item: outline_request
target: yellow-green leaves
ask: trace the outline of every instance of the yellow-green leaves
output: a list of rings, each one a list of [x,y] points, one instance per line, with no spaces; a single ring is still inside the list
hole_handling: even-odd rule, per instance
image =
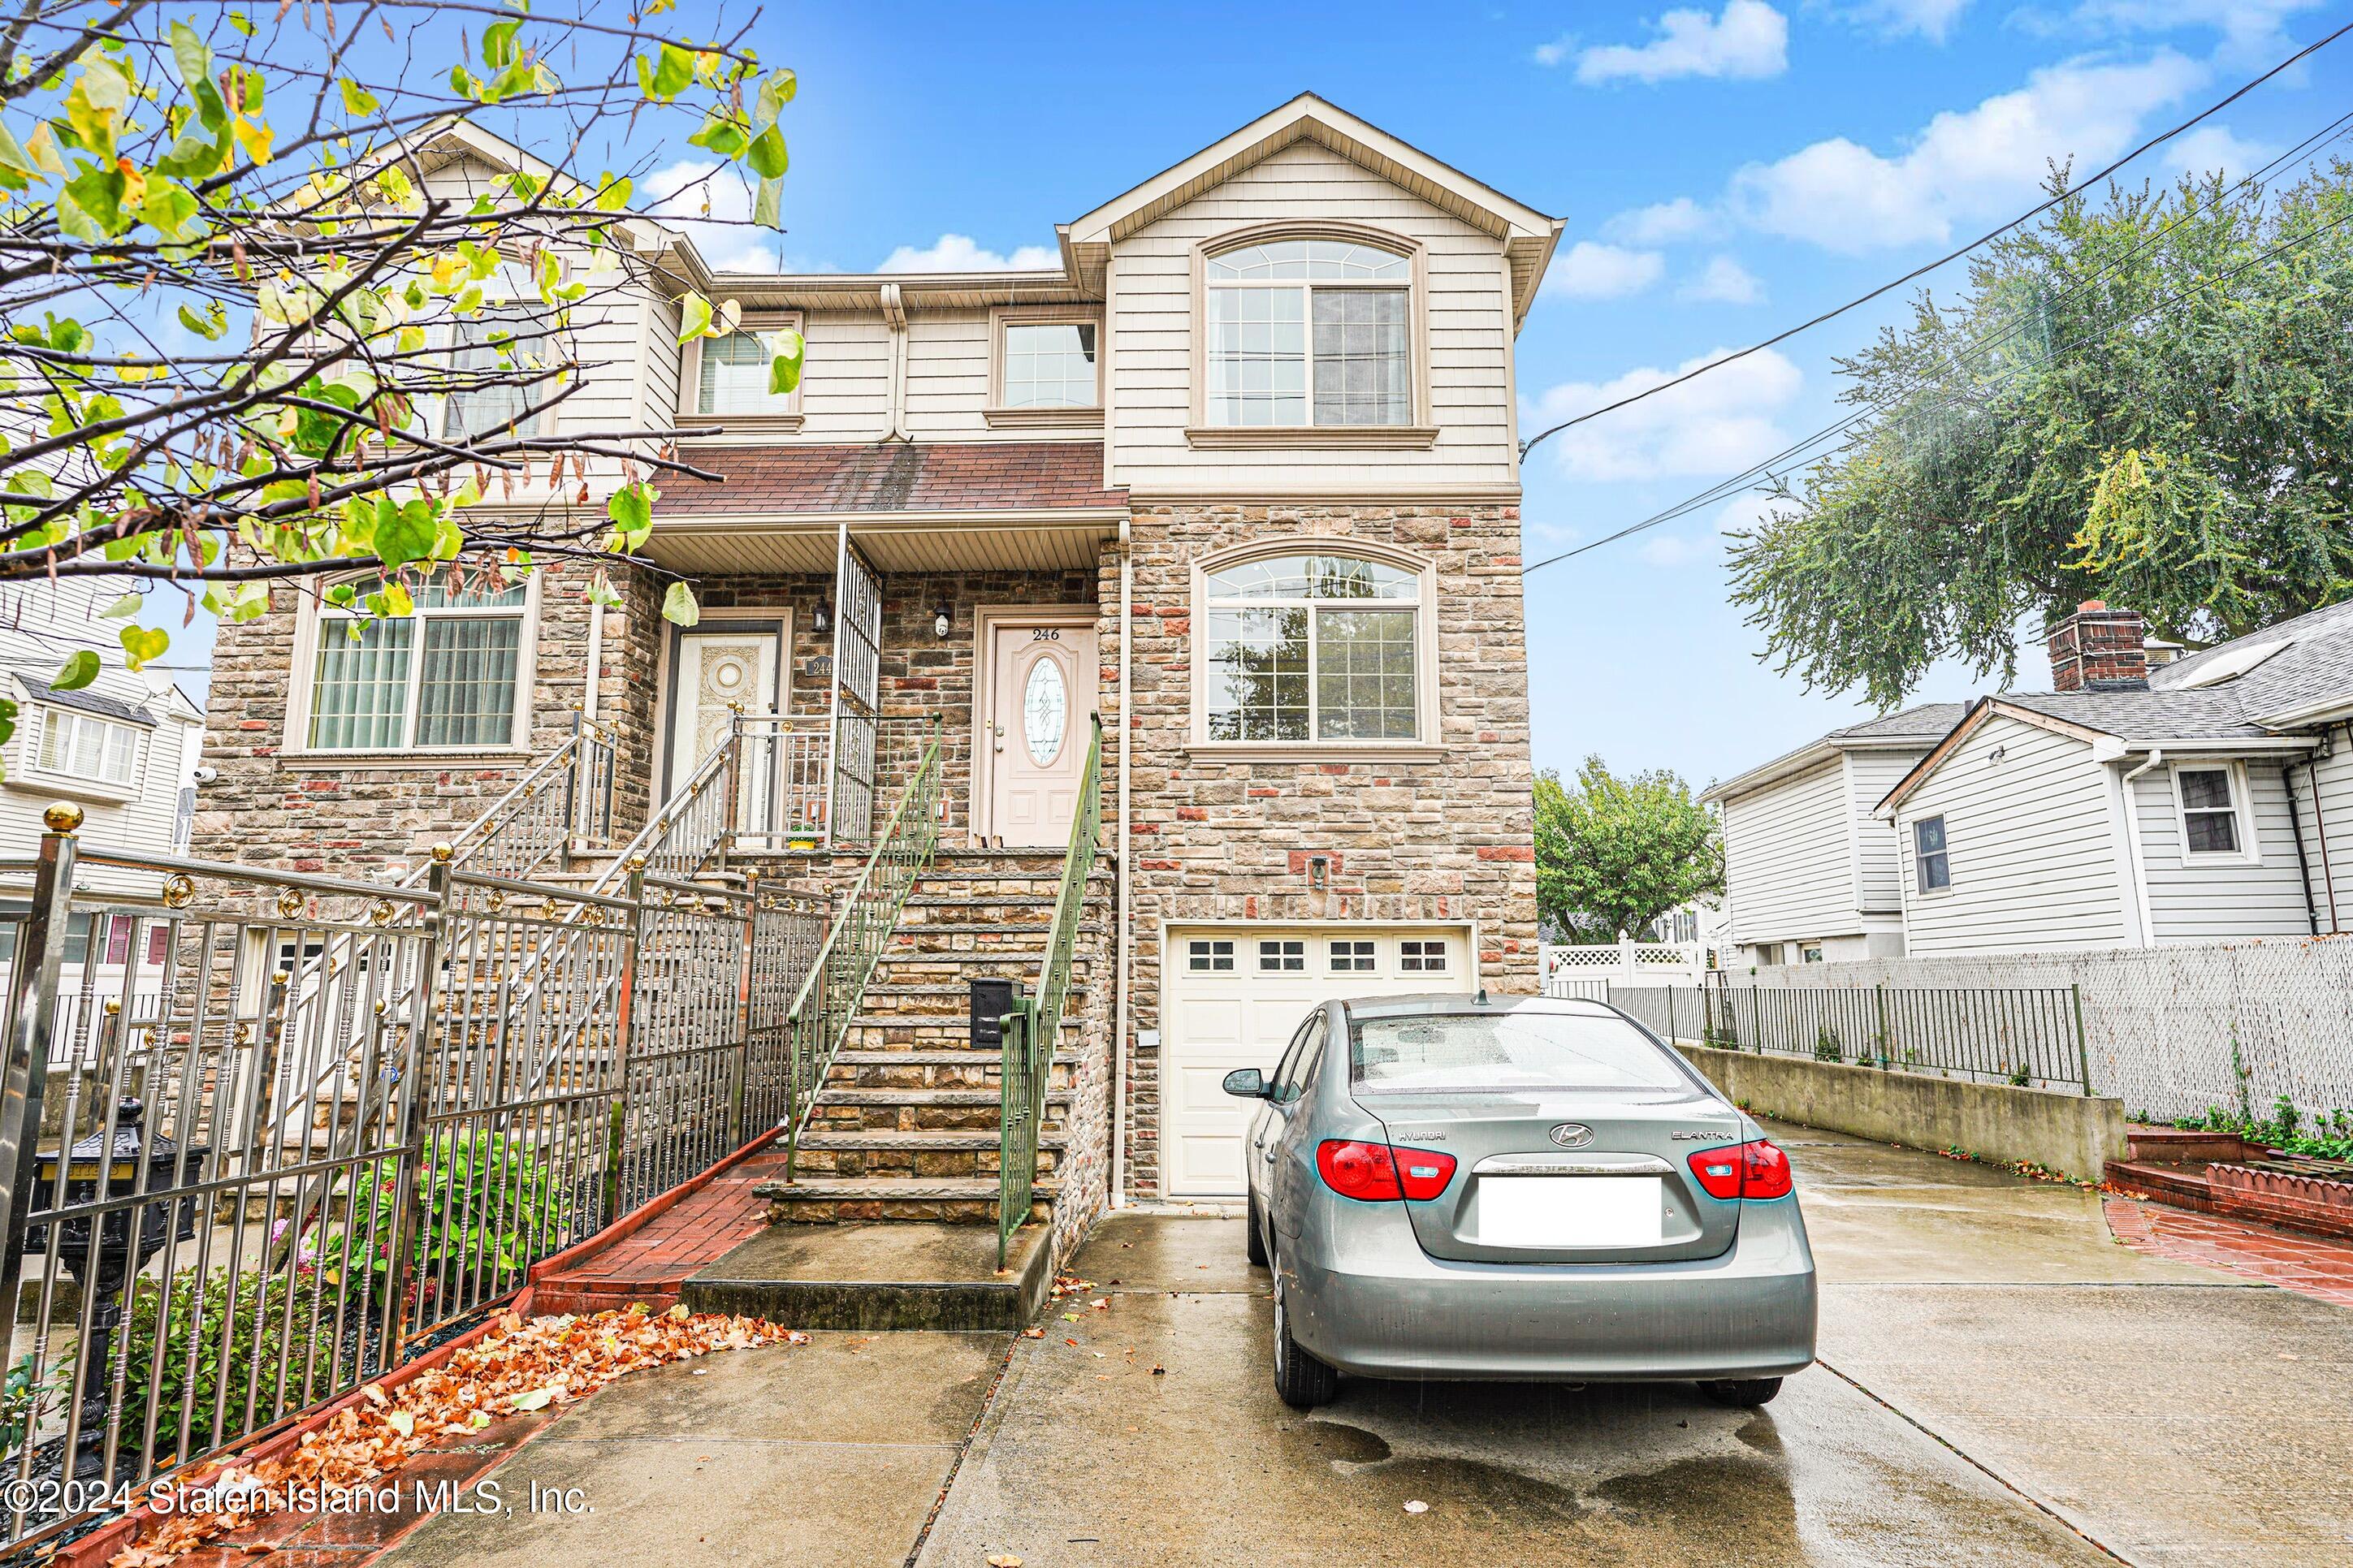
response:
[[[710,301],[696,292],[689,291],[681,300],[681,328],[677,341],[682,344],[711,334],[712,324],[712,307]]]
[[[349,79],[340,79],[338,84],[345,112],[354,116],[364,116],[376,112],[381,104],[374,94]]]
[[[693,82],[696,58],[692,52],[675,44],[663,42],[654,53],[638,55],[636,64],[641,90],[649,100],[666,103],[673,100]]]
[[[666,588],[662,606],[662,616],[665,620],[684,627],[692,627],[699,620],[699,606],[691,587],[683,580],[671,582]]]
[[[617,489],[607,501],[607,514],[614,525],[614,535],[607,547],[622,552],[633,552],[642,546],[651,532],[653,506],[659,492],[643,481],[632,481]]]
[[[105,58],[87,57],[61,103],[67,123],[83,149],[111,163],[115,155],[115,142],[121,114],[132,95],[133,85],[124,67]]]
[[[595,205],[599,211],[615,212],[627,209],[634,187],[632,181],[627,177],[615,178],[608,174],[601,179]]]
[[[200,315],[185,303],[177,306],[176,318],[184,327],[208,342],[218,342],[227,328],[227,311],[221,301],[214,300],[209,303],[205,313]]]
[[[771,396],[786,396],[796,390],[800,382],[804,366],[806,347],[803,333],[787,327],[776,332],[768,340],[774,353],[768,390]]]
[[[100,672],[100,663],[99,656],[94,650],[83,649],[77,651],[66,659],[50,684],[52,689],[65,691],[80,689],[90,685]]]
[[[754,172],[764,179],[771,179],[783,175],[788,164],[786,143],[776,127],[772,124],[751,142],[744,159]]]
[[[169,645],[169,635],[163,630],[127,626],[120,629],[118,638],[124,650],[129,668],[135,672],[165,652]]]

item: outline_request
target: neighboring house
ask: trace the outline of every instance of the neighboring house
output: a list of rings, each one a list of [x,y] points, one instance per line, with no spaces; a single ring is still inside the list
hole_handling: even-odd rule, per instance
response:
[[[1562,225],[1320,100],[1304,95],[1062,226],[1057,268],[962,274],[712,276],[689,238],[648,221],[629,237],[659,285],[589,314],[585,392],[555,415],[567,428],[706,428],[682,453],[721,482],[663,476],[648,557],[694,583],[702,619],[690,630],[659,619],[660,577],[617,567],[619,609],[593,607],[580,564],[553,564],[513,590],[421,593],[416,621],[351,638],[312,592],[281,586],[266,618],[221,629],[212,700],[218,781],[202,793],[197,852],[364,877],[414,866],[569,734],[578,710],[616,731],[622,837],[687,781],[737,706],[793,716],[810,742],[937,714],[948,752],[940,879],[1067,841],[1092,712],[1103,719],[1103,814],[1113,875],[1089,910],[1107,945],[1082,1004],[1113,1065],[1075,1067],[1065,1179],[1100,1185],[1114,1093],[1125,1115],[1109,1156],[1134,1194],[1239,1195],[1244,1110],[1218,1091],[1229,1067],[1271,1068],[1315,1001],[1336,993],[1537,985],[1514,345]],[[789,398],[765,395],[763,346],[744,336],[677,346],[679,294],[737,301],[753,330],[795,324],[808,342],[804,383]],[[427,187],[462,195],[522,155],[463,129],[418,161]],[[822,831],[841,790],[802,791],[798,773],[754,780],[776,846]],[[492,505],[551,505],[536,479]],[[834,1142],[878,1170],[883,1144]],[[959,904],[945,882],[918,898]]]
[[[0,751],[0,859],[28,861],[37,853],[46,805],[69,801],[85,812],[84,839],[92,845],[149,856],[185,852],[205,725],[205,712],[163,670],[130,671],[113,631],[122,623],[100,616],[132,584],[121,580],[69,579],[0,588],[0,671],[17,710],[15,733]],[[60,990],[77,993],[87,975],[95,990],[111,996],[149,988],[162,968],[160,928],[135,941],[134,916],[114,913],[94,930],[92,915],[79,914],[69,924]],[[12,962],[18,922],[29,907],[30,879],[21,873],[0,875],[0,962]],[[158,899],[156,877],[93,866],[81,874],[79,884],[144,903]],[[90,685],[67,692],[49,685],[72,653],[86,647],[100,654],[100,672]]]
[[[2041,951],[2315,936],[2348,931],[2353,903],[2353,603],[2337,605],[2151,668],[2144,658],[2140,617],[2091,601],[2051,630],[2055,692],[1983,698],[1877,805],[1905,847],[1901,864],[1907,950],[1913,954]]]
[[[1905,952],[1897,834],[1873,813],[1882,797],[1963,715],[1960,704],[1936,702],[1840,730],[1710,788],[1701,797],[1721,812],[1726,858],[1725,921],[1716,938],[1726,967],[1898,956]]]

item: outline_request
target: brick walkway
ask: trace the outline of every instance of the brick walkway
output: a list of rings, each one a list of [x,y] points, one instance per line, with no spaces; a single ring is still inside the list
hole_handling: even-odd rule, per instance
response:
[[[782,1175],[786,1155],[779,1150],[758,1153],[725,1170],[629,1235],[572,1267],[550,1273],[534,1281],[533,1308],[539,1313],[591,1313],[643,1300],[658,1310],[677,1303],[684,1279],[764,1228],[766,1201],[752,1194],[754,1184]]]
[[[2105,1219],[2116,1238],[2137,1250],[2168,1258],[2218,1268],[2263,1280],[2345,1307],[2353,1307],[2353,1245],[2276,1230],[2131,1198],[2112,1195],[2105,1200]]]

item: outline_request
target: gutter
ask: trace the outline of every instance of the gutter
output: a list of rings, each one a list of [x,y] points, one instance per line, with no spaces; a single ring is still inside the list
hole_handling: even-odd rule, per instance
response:
[[[887,281],[880,286],[880,304],[889,331],[890,355],[888,391],[888,426],[883,439],[910,440],[907,430],[907,384],[909,355],[909,323],[899,283]]]

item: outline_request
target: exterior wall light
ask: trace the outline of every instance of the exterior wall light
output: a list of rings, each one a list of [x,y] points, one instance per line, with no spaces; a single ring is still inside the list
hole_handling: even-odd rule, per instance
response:
[[[953,617],[950,605],[944,601],[935,609],[934,626],[935,637],[944,640],[950,634]]]
[[[829,600],[821,598],[815,611],[811,623],[812,630],[816,635],[822,636],[828,634],[831,629],[831,612]]]

